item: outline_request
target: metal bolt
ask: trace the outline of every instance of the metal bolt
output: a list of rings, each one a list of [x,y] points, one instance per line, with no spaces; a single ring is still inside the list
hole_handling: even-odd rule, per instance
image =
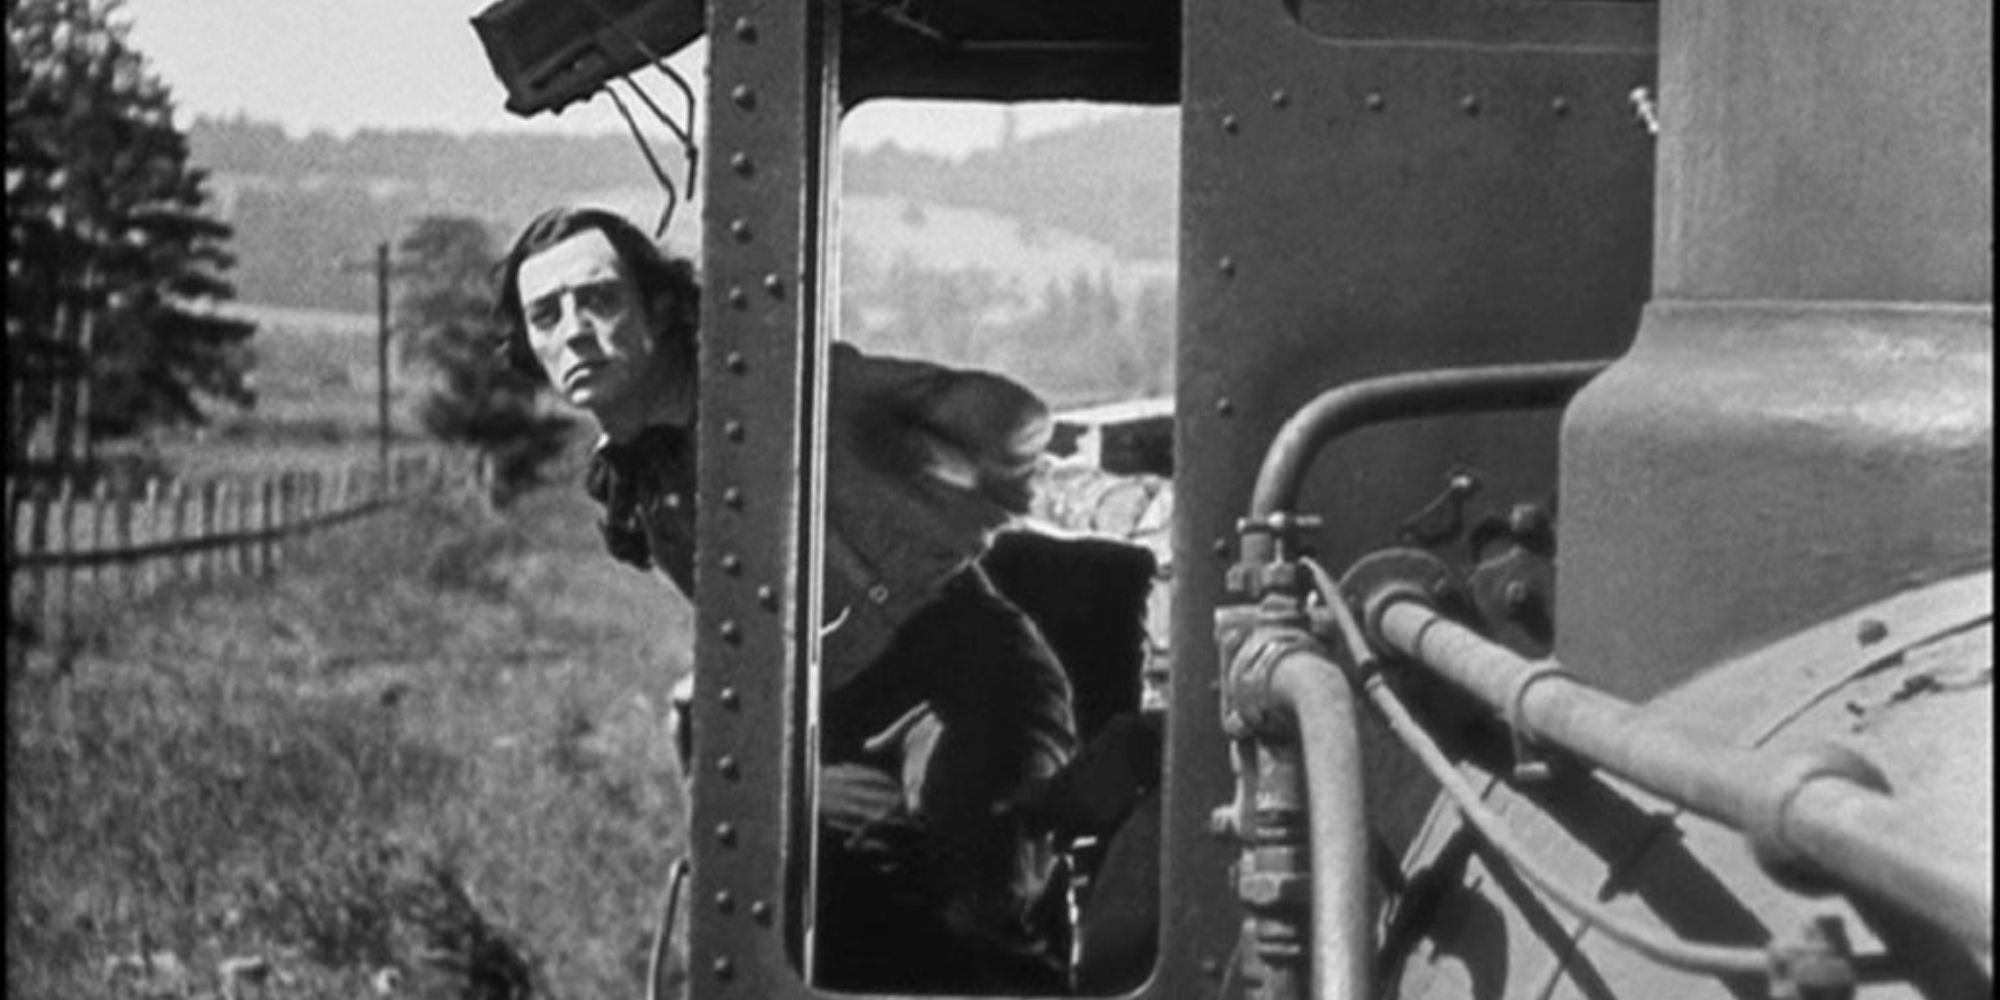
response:
[[[1547,514],[1540,506],[1529,503],[1520,503],[1512,506],[1509,511],[1508,522],[1510,531],[1518,537],[1538,535],[1547,530],[1548,526]]]
[[[738,352],[730,352],[724,359],[725,367],[730,373],[740,375],[747,371],[747,360]]]
[[[738,575],[741,570],[741,557],[734,553],[726,553],[719,558],[719,567],[727,574],[733,576]]]
[[[1858,629],[1857,636],[1859,643],[1864,646],[1873,645],[1887,638],[1889,631],[1887,624],[1877,619],[1868,619],[1861,622]]]
[[[1214,554],[1220,557],[1228,557],[1230,553],[1230,541],[1225,537],[1218,537],[1212,541],[1212,550]]]
[[[1475,95],[1467,94],[1460,100],[1460,107],[1463,113],[1469,116],[1476,116],[1481,111],[1481,104],[1479,98]]]
[[[723,846],[732,847],[736,845],[738,835],[735,827],[731,822],[725,822],[718,823],[715,829],[716,840]]]
[[[1376,92],[1371,92],[1364,98],[1364,106],[1371,112],[1382,112],[1386,107],[1386,100],[1383,94]]]
[[[732,236],[739,242],[748,242],[752,236],[750,224],[746,219],[738,218],[730,222],[729,229]]]
[[[747,293],[740,285],[731,285],[728,289],[726,295],[727,300],[732,307],[742,309],[747,307],[749,300]]]
[[[1553,113],[1556,117],[1566,117],[1570,110],[1570,102],[1566,97],[1558,96],[1551,100],[1550,108]]]
[[[738,778],[740,774],[740,766],[735,758],[729,755],[724,755],[717,761],[717,771],[724,778],[732,781]]]
[[[1226,255],[1218,259],[1217,266],[1219,273],[1226,277],[1234,276],[1236,269],[1236,263],[1232,257]]]
[[[732,510],[741,510],[744,505],[744,497],[739,487],[727,487],[723,495],[723,503]]]
[[[768,609],[776,609],[778,602],[776,592],[774,588],[768,584],[759,586],[756,591],[756,596],[759,604]]]
[[[1234,410],[1233,401],[1227,397],[1221,397],[1216,402],[1215,409],[1218,416],[1227,417],[1233,415]]]
[[[726,620],[719,625],[719,633],[724,640],[733,644],[740,642],[741,638],[741,626],[733,620]]]
[[[1288,106],[1290,102],[1290,97],[1288,92],[1282,88],[1273,91],[1270,97],[1270,102],[1274,108],[1282,109]]]
[[[739,84],[731,89],[731,100],[738,107],[746,110],[753,109],[756,104],[756,96],[752,88],[745,84]]]
[[[1236,134],[1239,130],[1239,123],[1235,115],[1224,115],[1221,121],[1221,127],[1224,132],[1228,134]]]
[[[767,274],[762,281],[764,290],[773,297],[782,297],[784,286],[782,279],[777,274]]]
[[[733,711],[739,708],[741,703],[740,693],[734,687],[724,687],[719,694],[719,702],[723,708]]]
[[[732,155],[730,159],[731,170],[740,176],[748,177],[754,174],[754,164],[750,156],[743,152],[737,152]]]
[[[728,890],[722,890],[717,892],[714,898],[716,909],[720,912],[727,914],[733,912],[735,905],[734,895]]]
[[[731,442],[740,442],[744,440],[745,434],[745,428],[741,421],[735,420],[725,421],[724,430],[724,437]]]
[[[733,31],[737,39],[746,43],[754,42],[757,37],[757,30],[755,24],[748,17],[740,17],[734,22]]]
[[[758,900],[753,902],[750,908],[750,916],[759,923],[767,925],[771,922],[772,914],[772,908],[768,902],[762,900]]]
[[[715,958],[712,964],[713,972],[717,979],[726,981],[733,978],[735,970],[733,960],[726,956]]]

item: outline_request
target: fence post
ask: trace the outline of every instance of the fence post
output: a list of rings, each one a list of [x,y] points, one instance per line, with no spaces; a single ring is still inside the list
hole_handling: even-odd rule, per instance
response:
[[[169,486],[168,523],[168,541],[175,550],[167,559],[173,581],[178,583],[191,579],[194,570],[193,553],[183,550],[183,543],[187,537],[189,491],[184,481],[176,479]]]
[[[56,544],[49,550],[59,556],[52,570],[60,576],[60,583],[55,589],[57,607],[53,615],[59,649],[67,647],[72,631],[70,618],[73,612],[75,591],[75,571],[68,558],[76,549],[73,536],[74,528],[75,491],[73,481],[65,477],[59,490],[55,514],[56,524]]]
[[[268,574],[275,569],[275,538],[278,527],[277,502],[277,483],[267,476],[260,480],[258,488],[260,493],[259,574]]]
[[[218,502],[221,483],[212,478],[202,483],[199,493],[201,546],[199,551],[203,568],[202,580],[211,582],[221,577],[225,568],[222,562],[223,554],[213,544],[219,533],[220,506]]]
[[[150,547],[160,543],[160,528],[163,494],[160,480],[156,477],[149,477],[145,484],[139,515],[144,540]],[[136,562],[133,568],[137,573],[141,596],[150,595],[157,586],[160,573],[160,556]]]
[[[136,596],[138,563],[130,554],[134,546],[133,500],[130,487],[119,490],[114,500],[114,537],[116,546],[121,555],[114,572],[118,583],[120,596],[127,602]]]

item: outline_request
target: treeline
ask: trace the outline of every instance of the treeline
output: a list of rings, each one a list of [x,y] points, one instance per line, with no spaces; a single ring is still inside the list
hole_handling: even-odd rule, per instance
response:
[[[484,218],[506,233],[547,205],[586,198],[649,216],[663,197],[630,137],[615,134],[573,137],[490,133],[458,136],[436,131],[361,129],[346,138],[320,132],[294,138],[277,125],[239,118],[197,118],[188,131],[193,161],[212,172],[220,214],[235,228],[236,284],[240,299],[267,305],[352,311],[372,310],[374,290],[364,274],[344,272],[340,260],[361,257],[424,215],[447,214]],[[1173,258],[1176,146],[1172,118],[1150,114],[1118,117],[1010,144],[954,161],[890,147],[848,154],[842,171],[849,194],[878,194],[991,210],[1037,226],[1066,230],[1111,246],[1129,260],[1165,260]],[[669,239],[686,248],[698,244],[698,203],[679,212]],[[678,163],[670,146],[661,147],[670,167]]]
[[[1038,225],[1067,230],[1111,246],[1129,260],[1171,260],[1175,256],[1178,180],[1178,123],[1169,112],[1148,112],[1123,115],[1018,141],[955,161],[890,145],[845,155],[842,182],[848,193],[890,196],[989,210]]]
[[[865,254],[847,254],[842,280],[842,331],[846,338],[876,351],[924,357],[1002,371],[1034,387],[1060,408],[1164,394],[1171,390],[1174,285],[1166,278],[1123,278],[1109,270],[1073,272],[1067,280],[1051,279],[1037,289],[984,268],[931,268],[902,255],[885,266],[870,265]]]

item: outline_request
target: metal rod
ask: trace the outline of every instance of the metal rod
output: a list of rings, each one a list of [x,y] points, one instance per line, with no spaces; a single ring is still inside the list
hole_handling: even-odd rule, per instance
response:
[[[1325,444],[1356,429],[1394,421],[1475,412],[1545,409],[1562,405],[1611,363],[1607,361],[1573,361],[1532,364],[1440,369],[1390,375],[1344,385],[1325,392],[1295,412],[1277,432],[1261,466],[1249,510],[1249,520],[1256,524],[1295,506],[1304,473]],[[1275,557],[1274,538],[1253,532],[1242,539],[1242,561],[1247,564],[1267,563]]]
[[[1982,872],[1957,868],[1940,853],[1922,849],[1930,839],[1924,822],[1874,786],[1872,766],[1850,750],[1833,745],[1783,756],[1719,746],[1647,719],[1635,706],[1548,670],[1548,664],[1532,662],[1454,622],[1415,598],[1402,598],[1371,611],[1369,626],[1386,645],[1426,666],[1510,718],[1528,738],[1559,746],[1618,776],[1746,834],[1766,867],[1781,876],[1806,873],[1826,876],[1946,930],[1990,956],[1992,931],[1991,882]]]

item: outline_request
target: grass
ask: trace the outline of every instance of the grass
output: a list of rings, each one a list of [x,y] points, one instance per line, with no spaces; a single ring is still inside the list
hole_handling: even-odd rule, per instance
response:
[[[222,967],[233,959],[271,996],[348,998],[400,979],[399,996],[493,998],[522,995],[578,999],[640,996],[648,939],[669,865],[683,844],[684,809],[666,732],[668,687],[686,668],[686,608],[667,586],[603,557],[585,500],[569,485],[526,495],[503,519],[474,502],[441,502],[360,523],[301,555],[278,577],[172,594],[97,619],[73,656],[9,643],[8,997],[229,996]]]

